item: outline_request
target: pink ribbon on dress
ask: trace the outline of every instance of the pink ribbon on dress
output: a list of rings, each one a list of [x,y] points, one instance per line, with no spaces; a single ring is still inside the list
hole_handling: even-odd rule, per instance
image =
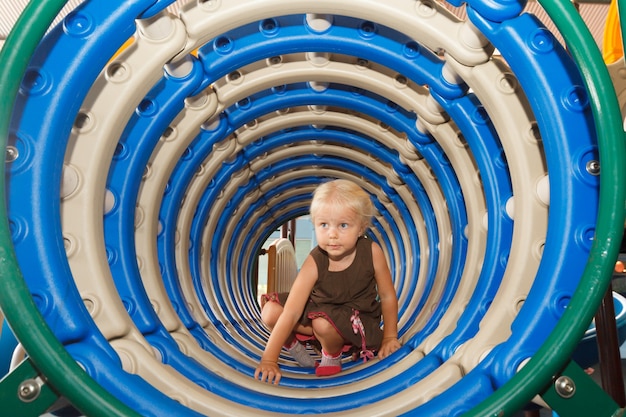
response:
[[[361,347],[360,356],[363,360],[363,362],[374,358],[374,354],[372,350],[367,349],[366,342],[365,334],[365,330],[359,315],[359,311],[354,309],[353,310],[353,314],[350,318],[351,323],[354,334],[359,334],[360,332],[362,345]]]

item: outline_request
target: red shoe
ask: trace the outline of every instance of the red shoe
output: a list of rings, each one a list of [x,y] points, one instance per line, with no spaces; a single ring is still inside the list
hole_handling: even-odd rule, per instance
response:
[[[342,366],[340,365],[326,366],[319,366],[319,362],[316,365],[315,373],[318,377],[334,375],[342,371]]]

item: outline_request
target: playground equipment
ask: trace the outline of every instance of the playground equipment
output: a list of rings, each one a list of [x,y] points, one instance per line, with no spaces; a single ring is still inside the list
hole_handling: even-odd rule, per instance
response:
[[[572,357],[577,364],[584,368],[590,367],[598,363],[599,359],[596,324],[594,321],[589,327],[573,354]],[[626,339],[626,298],[617,293],[612,293],[615,313],[615,317],[617,333],[616,337],[618,338],[619,344],[623,343]]]
[[[1,135],[7,148],[5,192],[8,201],[1,228],[0,307],[29,357],[1,382],[2,408],[23,415],[39,415],[62,396],[88,416],[341,414],[347,415],[508,416],[539,394],[562,416],[616,415],[620,408],[569,360],[608,287],[624,224],[624,137],[619,106],[612,81],[595,44],[569,1],[542,3],[566,40],[571,56],[519,2],[467,1],[468,20],[460,20],[432,1],[315,0],[198,0],[185,3],[177,16],[165,11],[172,1],[146,0],[86,1],[43,37],[64,1],[31,2],[1,52],[0,90],[2,111]],[[282,358],[286,374],[278,388],[251,379],[268,331],[261,325],[252,280],[254,258],[268,235],[283,223],[306,213],[312,188],[329,177],[351,178],[369,191],[380,213],[371,232],[386,250],[399,298],[402,350],[385,360],[348,364],[338,377],[322,379]]]

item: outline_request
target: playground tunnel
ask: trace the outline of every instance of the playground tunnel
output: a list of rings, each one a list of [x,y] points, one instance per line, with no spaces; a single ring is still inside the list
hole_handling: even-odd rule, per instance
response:
[[[2,307],[10,325],[52,387],[88,415],[260,416],[285,414],[456,416],[476,412],[490,402],[508,414],[534,397],[549,380],[541,373],[521,392],[501,398],[538,353],[552,350],[562,317],[568,317],[570,334],[557,336],[563,354],[546,361],[546,373],[561,367],[588,325],[607,285],[602,273],[616,250],[608,237],[598,249],[596,236],[612,235],[623,220],[623,184],[614,160],[623,154],[623,133],[615,94],[595,94],[597,88],[613,88],[609,78],[589,81],[585,74],[607,71],[597,57],[572,55],[537,18],[518,3],[468,1],[464,20],[438,2],[406,0],[376,1],[233,0],[189,1],[173,14],[168,0],[85,1],[42,37],[32,36],[32,58],[12,79],[17,86],[6,144],[7,238],[16,263],[10,291],[2,296]],[[285,355],[280,362],[285,374],[279,387],[263,384],[251,378],[269,333],[260,320],[255,264],[263,243],[283,224],[307,214],[313,188],[332,178],[349,178],[369,192],[378,212],[369,234],[384,248],[398,295],[401,350],[383,361],[346,362],[344,373],[320,379]],[[17,319],[20,309],[42,319],[40,340],[32,342],[21,328],[29,315]],[[25,17],[50,23],[64,2],[46,2]],[[594,42],[565,17],[553,16],[564,37]],[[44,348],[57,342],[71,359],[63,369]],[[599,159],[606,148],[602,169],[615,192],[603,202]],[[71,386],[67,378],[82,382],[85,373],[96,385]],[[22,280],[29,296],[18,296]]]

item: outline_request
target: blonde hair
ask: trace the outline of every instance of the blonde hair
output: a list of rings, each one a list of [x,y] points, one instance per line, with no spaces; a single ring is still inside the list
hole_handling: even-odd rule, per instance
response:
[[[358,185],[351,181],[343,179],[339,179],[323,183],[318,186],[314,192],[310,208],[310,214],[313,221],[321,208],[327,205],[339,205],[353,210],[361,219],[363,230],[370,227],[372,218],[377,212],[368,193]]]

